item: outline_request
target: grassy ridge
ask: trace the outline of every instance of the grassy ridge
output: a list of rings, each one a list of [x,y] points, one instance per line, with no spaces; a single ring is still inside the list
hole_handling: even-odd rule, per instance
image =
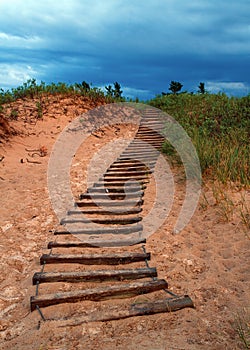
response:
[[[79,95],[83,95],[93,99],[106,99],[112,103],[112,97],[105,95],[103,91],[96,87],[90,87],[90,85],[85,82],[72,84],[67,84],[62,82],[56,83],[46,84],[42,81],[39,85],[34,78],[29,80],[16,88],[11,88],[13,89],[5,91],[2,89],[0,89],[0,106],[6,103],[12,102],[18,99],[31,98],[36,98],[46,94],[50,95],[51,94],[72,95],[74,94]]]
[[[147,103],[161,109],[169,114],[179,122],[187,132],[196,148],[200,161],[202,172],[224,183],[231,181],[246,185],[250,185],[250,146],[249,142],[250,134],[250,95],[241,98],[229,97],[224,94],[194,94],[185,93],[177,95],[172,95],[158,96]],[[166,143],[163,148],[167,154],[174,156],[171,146]]]

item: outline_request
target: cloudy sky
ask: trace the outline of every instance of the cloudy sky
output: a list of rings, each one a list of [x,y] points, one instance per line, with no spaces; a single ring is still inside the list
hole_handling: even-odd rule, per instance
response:
[[[30,78],[36,78],[38,82],[43,81],[47,83],[62,81],[68,83],[87,81],[95,86],[101,87],[117,81],[121,84],[125,95],[129,97],[150,98],[163,91],[167,92],[171,80],[179,81],[184,85],[182,90],[197,91],[198,82],[205,82],[205,87],[212,92],[222,91],[234,95],[245,95],[250,93],[250,0],[244,0],[111,0],[42,0],[0,0],[0,87],[6,89],[18,86]]]

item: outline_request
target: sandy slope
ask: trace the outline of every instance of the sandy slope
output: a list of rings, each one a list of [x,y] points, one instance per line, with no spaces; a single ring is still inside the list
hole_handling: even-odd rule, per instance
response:
[[[185,189],[181,173],[175,168],[175,200],[170,217],[165,223],[147,242],[147,250],[152,253],[151,266],[157,266],[160,277],[164,278],[168,281],[170,289],[178,294],[189,294],[195,305],[195,309],[186,309],[170,314],[161,314],[110,322],[85,324],[75,327],[58,328],[58,323],[41,323],[41,328],[36,330],[40,318],[37,312],[29,313],[29,297],[35,293],[31,281],[34,272],[39,270],[39,256],[46,251],[46,243],[53,238],[51,232],[58,224],[57,219],[52,209],[47,189],[47,166],[51,150],[57,136],[67,123],[80,114],[95,106],[92,102],[54,97],[48,103],[42,120],[36,120],[33,101],[17,102],[15,106],[19,111],[18,120],[11,122],[14,128],[22,132],[21,136],[15,136],[7,143],[1,144],[0,155],[4,157],[0,164],[1,207],[0,226],[1,239],[0,244],[1,268],[0,279],[0,348],[7,349],[158,349],[194,350],[199,349],[241,349],[234,327],[235,316],[249,306],[249,233],[242,222],[240,214],[242,198],[249,204],[249,191],[223,189],[207,181],[199,204],[189,225],[178,235],[172,235],[173,225],[181,205]],[[104,131],[100,137],[91,137],[88,141],[88,152],[82,162],[83,175],[92,153],[99,147],[115,137],[132,137],[135,130],[131,124],[118,129],[112,128]],[[146,194],[147,203],[153,202],[153,186]],[[30,151],[37,149],[36,153]],[[146,295],[143,300],[148,300]]]

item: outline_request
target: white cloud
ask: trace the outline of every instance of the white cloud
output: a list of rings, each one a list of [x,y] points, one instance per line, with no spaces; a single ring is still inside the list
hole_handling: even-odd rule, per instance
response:
[[[242,82],[215,82],[209,81],[207,82],[206,83],[206,87],[209,92],[217,93],[219,92],[232,93],[236,94],[239,93],[248,94],[249,90],[249,86],[246,83]]]
[[[15,64],[13,65],[5,64],[1,64],[0,62],[0,78],[1,84],[0,88],[7,89],[21,85],[26,81],[35,77],[37,77],[38,72],[35,69],[28,65],[19,65]]]
[[[24,37],[10,34],[2,32],[0,32],[0,44],[2,48],[31,48],[40,47],[42,40],[40,37],[36,36],[28,36]]]

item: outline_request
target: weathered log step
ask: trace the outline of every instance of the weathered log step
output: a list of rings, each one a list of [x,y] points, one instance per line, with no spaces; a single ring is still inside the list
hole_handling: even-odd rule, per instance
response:
[[[115,254],[71,254],[43,254],[40,258],[40,264],[58,264],[67,263],[71,264],[74,263],[88,265],[108,265],[127,264],[146,260],[150,260],[150,253],[117,253]]]
[[[156,148],[159,147],[162,147],[163,142],[161,141],[153,141],[147,142],[149,141],[144,141],[144,144],[143,144],[145,148],[145,142],[148,146],[149,143],[152,147]],[[139,147],[137,148],[142,147],[141,140],[138,139],[138,141],[137,139],[134,145],[136,146],[138,145]]]
[[[118,157],[113,163],[112,165],[117,166],[117,164],[120,165],[125,165],[129,166],[136,165],[140,165],[145,166],[145,164],[139,160],[135,159],[126,159],[120,160]],[[148,163],[150,164],[155,164],[155,161],[151,161],[151,162]]]
[[[108,169],[104,176],[126,176],[124,177],[132,176],[130,177],[136,176],[145,175],[149,174],[153,172],[154,171],[149,169],[137,170],[131,170],[129,169],[125,171],[126,170],[118,170],[114,171],[113,169]]]
[[[134,161],[133,159],[129,161],[115,161],[109,168],[109,169],[118,168],[128,168],[132,167],[139,168],[144,168],[148,169],[149,168],[153,168],[155,166],[156,162],[157,161],[151,161],[147,163],[147,165],[140,162],[137,163],[135,159]]]
[[[121,207],[130,206],[130,207],[141,206],[143,203],[143,201],[139,196],[137,201],[127,200],[114,200],[98,201],[92,202],[94,201],[86,201],[88,200],[82,201],[81,202],[79,201],[75,202],[75,206],[82,207],[89,207],[93,206],[106,207]]]
[[[126,198],[136,198],[140,197],[144,195],[144,191],[140,191],[129,193],[107,193],[108,192],[102,193],[93,193],[95,192],[91,190],[91,192],[83,193],[85,194],[80,194],[79,198],[80,200],[87,199],[94,199],[92,200],[99,199],[105,199],[110,200],[119,199],[119,198],[123,199],[126,194]]]
[[[156,142],[156,141],[160,143],[160,142],[164,142],[166,140],[164,139],[166,138],[157,136],[153,137],[154,136],[150,137],[139,135],[137,136],[136,134],[135,140],[142,140],[147,143]]]
[[[142,121],[142,123],[140,124],[137,132],[144,130],[147,131],[147,130],[152,131],[156,130],[153,128],[151,128],[156,126],[159,127],[164,127],[162,122],[158,121],[157,123],[155,122],[148,122],[150,121],[146,122]]]
[[[128,145],[136,145],[140,146],[138,145],[143,145],[144,147],[146,146],[146,142],[140,137],[136,137],[136,135],[132,142]],[[162,138],[164,136],[161,136],[161,140]]]
[[[106,219],[94,218],[89,219],[87,218],[73,218],[69,217],[68,219],[67,217],[62,219],[61,218],[60,224],[62,225],[66,224],[81,223],[93,223],[105,225],[124,225],[133,224],[142,221],[142,217],[121,218],[104,218]],[[108,214],[113,216],[115,214],[112,212],[108,212],[110,213]]]
[[[133,170],[137,171],[138,170],[140,171],[149,169],[149,167],[144,164],[137,164],[137,165],[133,163],[131,165],[116,163],[114,163],[110,165],[110,167],[106,170],[109,171],[114,169],[114,168],[118,170],[121,168],[123,169]],[[153,166],[154,165],[152,161],[152,168]]]
[[[150,293],[156,291],[167,288],[168,284],[165,280],[155,280],[157,281],[141,282],[137,282],[126,284],[119,285],[115,285],[107,287],[90,289],[74,291],[70,292],[60,292],[60,293],[40,295],[31,297],[30,304],[31,302],[31,311],[35,310],[37,306],[41,308],[64,303],[73,303],[86,300],[99,301],[116,298],[127,298],[142,294]]]
[[[154,130],[139,130],[136,135],[136,136],[155,137],[164,137],[161,134]]]
[[[125,180],[127,181],[130,177],[134,179],[141,179],[143,180],[148,178],[148,175],[143,172],[143,174],[135,174],[132,176],[131,174],[127,173],[120,174],[116,172],[114,174],[110,173],[105,173],[101,179],[100,177],[100,181],[104,180],[106,181],[115,180]]]
[[[100,312],[100,310],[91,313],[87,315],[76,316],[76,317],[60,320],[60,327],[73,326],[78,326],[87,322],[104,322],[108,321],[125,319],[131,317],[151,315],[160,313],[164,313],[177,311],[187,307],[194,308],[194,304],[188,295],[183,295],[185,296],[181,296],[152,301],[129,304],[130,305],[119,305],[109,306],[109,308]]]
[[[148,160],[154,160],[156,161],[159,155],[160,154],[155,154],[157,155],[133,155],[135,156],[131,155],[132,156],[127,155],[125,156],[121,155],[118,159],[119,160],[130,160],[134,158],[136,158],[138,160],[143,161],[141,162]]]
[[[120,188],[124,186],[124,182],[122,181],[116,181],[113,183],[111,182],[105,183],[105,181],[101,180],[102,181],[95,182],[92,187],[93,188],[101,187],[106,189],[113,188]],[[126,188],[129,189],[131,188],[131,192],[132,190],[132,189],[136,188],[138,192],[138,188],[139,188],[143,188],[142,185],[139,187],[137,183],[127,181],[126,184]],[[117,186],[115,183],[118,182]],[[145,186],[144,187],[145,189]]]
[[[153,123],[147,124],[149,123],[144,123],[140,125],[138,129],[137,133],[140,132],[162,132],[164,128],[164,126],[160,123],[155,123],[151,124]]]
[[[140,145],[136,147],[134,146],[136,145],[130,145],[122,152],[128,152],[128,151],[136,153],[142,152],[140,153],[148,153],[153,151],[152,147],[147,144],[145,145],[146,144],[142,145],[144,146]]]
[[[148,118],[146,119],[142,119],[140,123],[140,126],[138,127],[145,126],[154,125],[158,125],[164,127],[164,123],[163,121],[158,119],[158,120],[155,118]]]
[[[108,193],[124,193],[124,186],[119,186],[111,187],[107,186],[105,187],[100,185],[102,184],[98,183],[97,183],[93,185],[90,190],[91,192],[89,193],[107,193],[108,190]],[[126,193],[130,193],[137,192],[146,188],[146,186],[138,186],[140,187],[130,184],[132,185],[126,186]]]
[[[133,152],[132,150],[130,151],[125,151],[121,153],[121,156],[124,157],[128,157],[135,158],[133,157],[144,156],[142,157],[149,156],[159,156],[160,152],[159,152],[156,150],[151,150],[147,152],[142,151],[144,152],[137,151],[139,152]]]
[[[144,189],[146,188],[144,184],[148,182],[149,181],[144,180],[144,181],[136,179],[136,184],[134,183],[128,183],[129,181],[127,178],[126,181],[121,181],[107,182],[103,181],[103,180],[98,182],[93,185],[93,187],[111,188],[115,188],[120,187],[124,188],[124,185],[126,185],[126,189],[137,186],[137,191],[138,189],[139,188]],[[137,185],[139,182],[140,186],[138,185]]]
[[[86,209],[88,208],[81,210],[69,210],[67,213],[67,215],[77,215],[88,214],[92,215],[93,214],[106,215],[110,215],[111,213],[114,215],[121,215],[121,216],[133,214],[137,214],[141,212],[143,208],[137,207],[130,209],[130,208],[126,211],[114,210],[116,209],[114,207],[111,211],[100,209],[99,210],[97,206],[96,209]],[[123,209],[125,210],[125,208]]]
[[[70,230],[70,232],[64,229],[59,229],[54,232],[54,235],[67,235],[71,234],[80,235],[100,235],[109,234],[120,235],[133,233],[137,232],[141,232],[143,230],[143,226],[140,224],[136,224],[136,225],[128,227],[122,228],[124,227],[113,228],[107,229],[109,228],[95,229],[92,228],[88,229],[77,229],[79,230],[74,229]]]
[[[57,241],[49,242],[48,245],[48,249],[55,248],[78,248],[76,247],[83,248],[89,248],[110,247],[118,247],[131,246],[139,244],[146,243],[146,239],[142,238],[137,238],[131,239],[133,238],[129,239],[121,239],[117,240],[113,239],[107,240],[103,240],[97,241],[99,240],[94,240],[94,242],[84,242],[80,241],[74,242],[76,241],[62,242]]]
[[[37,283],[66,282],[71,282],[75,283],[82,282],[92,282],[115,281],[121,281],[131,279],[141,279],[149,277],[157,277],[157,273],[156,268],[141,268],[137,269],[132,269],[110,270],[96,270],[92,271],[70,272],[36,272],[33,277],[33,285],[36,285]]]
[[[142,148],[136,149],[133,147],[126,148],[122,153],[122,154],[126,153],[139,154],[147,154],[156,153],[158,154],[159,152],[151,147],[149,146],[146,148]]]
[[[99,183],[101,183],[104,187],[108,187],[109,185],[118,186],[124,185],[128,186],[125,184],[129,183],[128,185],[129,187],[132,181],[133,186],[135,186],[135,181],[140,184],[143,185],[149,182],[149,176],[139,177],[140,176],[135,177],[135,176],[133,177],[121,177],[115,178],[117,177],[113,177],[107,178],[109,177],[101,178],[99,179]]]

